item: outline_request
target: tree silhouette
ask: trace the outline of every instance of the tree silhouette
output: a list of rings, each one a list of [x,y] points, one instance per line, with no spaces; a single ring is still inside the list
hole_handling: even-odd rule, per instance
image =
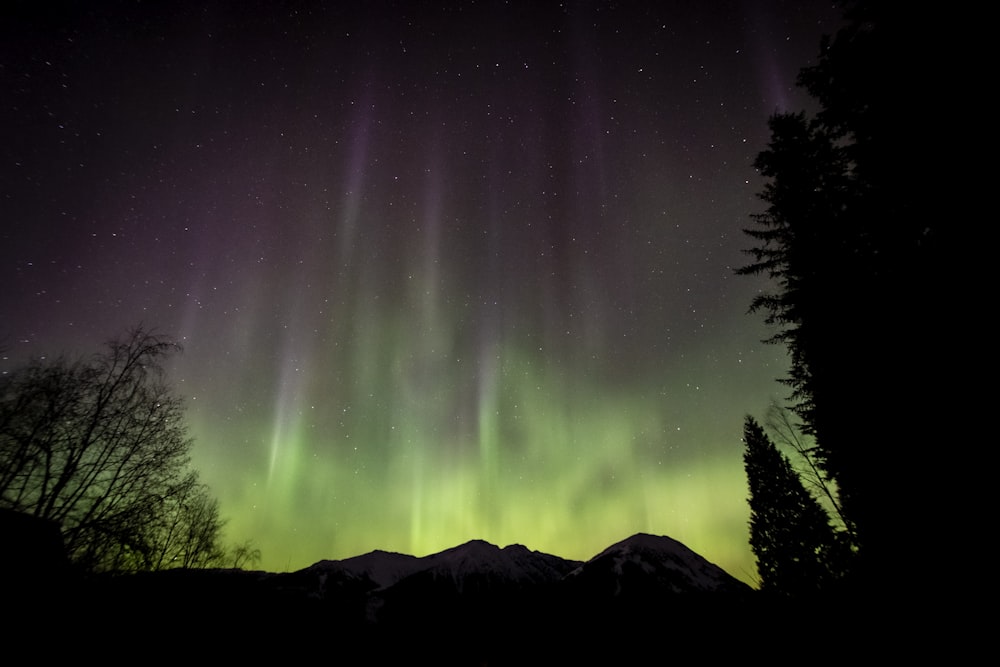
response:
[[[191,472],[177,487],[175,493],[165,500],[162,510],[156,518],[157,524],[153,530],[149,530],[150,554],[148,566],[152,569],[162,569],[170,567],[203,567],[221,564],[225,556],[225,552],[220,543],[220,535],[223,524],[219,517],[218,502],[210,495],[206,486],[197,482],[197,476]]]
[[[253,540],[247,540],[239,544],[233,545],[226,557],[232,568],[237,569],[242,569],[246,567],[255,567],[261,558],[261,552],[259,548],[255,546]]]
[[[926,159],[906,119],[918,90],[905,60],[909,29],[885,2],[849,2],[846,26],[832,39],[822,40],[818,65],[801,70],[799,82],[821,106],[816,114],[782,113],[770,118],[771,142],[754,164],[768,181],[760,197],[768,206],[746,233],[757,243],[749,251],[754,261],[738,272],[770,276],[778,289],[755,299],[750,309],[764,311],[779,332],[770,340],[787,345],[792,361],[788,378],[795,410],[816,442],[815,463],[837,487],[845,519],[857,530],[863,574],[871,584],[889,578],[906,555],[906,535],[921,528],[922,518],[934,511],[912,492],[912,484],[934,471],[919,450],[920,445],[938,446],[950,438],[938,407],[947,374],[940,352],[953,337],[946,315],[947,297],[942,295],[943,246],[940,231],[945,219],[927,215],[922,208],[926,195],[918,184],[926,181]]]
[[[137,328],[126,338],[109,343],[106,351],[87,361],[71,362],[63,358],[50,362],[34,361],[4,377],[0,386],[0,506],[59,524],[70,560],[85,570],[121,571],[207,564],[219,554],[217,541],[221,527],[216,504],[188,467],[190,443],[182,419],[182,406],[163,381],[162,361],[178,347],[165,339]]]
[[[791,596],[798,596],[832,590],[839,577],[839,541],[830,524],[828,515],[805,487],[787,457],[780,452],[753,418],[747,416],[744,428],[744,460],[750,494],[750,545],[756,557],[762,591]]]

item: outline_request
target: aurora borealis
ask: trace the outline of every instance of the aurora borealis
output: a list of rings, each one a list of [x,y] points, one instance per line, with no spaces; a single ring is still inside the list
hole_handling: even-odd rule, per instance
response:
[[[231,542],[252,539],[262,551],[261,569],[283,571],[379,549],[423,555],[478,538],[584,560],[636,531],[672,536],[746,582],[754,578],[741,440],[743,418],[786,396],[784,350],[759,342],[771,333],[747,307],[763,283],[736,275],[761,183],[750,164],[768,140],[767,119],[772,112],[808,104],[793,80],[840,18],[835,4],[745,0],[713,2],[84,3],[57,13],[36,3],[4,3],[0,52],[0,281],[0,371],[36,355],[86,354],[139,323],[176,338],[185,349],[169,369],[169,381],[186,401],[195,466],[218,498]]]

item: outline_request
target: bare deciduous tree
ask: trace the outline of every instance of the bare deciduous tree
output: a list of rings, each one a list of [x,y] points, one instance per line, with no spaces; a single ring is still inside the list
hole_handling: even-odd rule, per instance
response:
[[[261,558],[261,553],[259,548],[255,547],[252,540],[247,540],[242,543],[233,546],[229,555],[229,559],[234,569],[242,569],[248,567],[255,567]]]
[[[190,441],[182,419],[183,405],[164,382],[162,362],[178,348],[173,342],[139,328],[123,339],[110,342],[105,352],[88,360],[72,362],[64,358],[49,362],[35,361],[5,377],[0,384],[0,506],[54,521],[60,525],[69,556],[78,566],[91,570],[132,570],[207,563],[219,556],[216,541],[221,528],[217,506],[189,468]]]

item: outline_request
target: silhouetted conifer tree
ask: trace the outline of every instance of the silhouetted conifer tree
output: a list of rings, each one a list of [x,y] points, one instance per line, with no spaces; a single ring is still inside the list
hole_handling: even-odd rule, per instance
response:
[[[838,579],[838,540],[825,511],[805,487],[787,457],[780,452],[753,418],[747,416],[744,429],[744,459],[750,494],[750,545],[756,557],[762,591],[791,596],[798,596],[830,590]]]
[[[943,261],[942,225],[952,222],[923,210],[930,191],[923,142],[902,119],[911,117],[921,97],[909,56],[916,31],[904,22],[913,14],[876,0],[848,3],[845,28],[821,43],[819,63],[800,72],[799,82],[821,106],[817,114],[781,113],[770,119],[771,142],[754,164],[768,181],[760,197],[768,206],[747,232],[757,244],[748,251],[755,260],[739,272],[773,277],[778,288],[752,302],[779,330],[772,340],[787,345],[791,356],[790,384],[796,411],[808,432],[816,437],[815,462],[838,488],[845,517],[856,530],[866,581],[882,586],[908,557],[908,541],[936,509],[921,497],[916,485],[934,473],[922,448],[937,447],[950,438],[939,404],[948,388],[948,342],[956,336],[949,328],[948,297],[941,282],[952,278]]]

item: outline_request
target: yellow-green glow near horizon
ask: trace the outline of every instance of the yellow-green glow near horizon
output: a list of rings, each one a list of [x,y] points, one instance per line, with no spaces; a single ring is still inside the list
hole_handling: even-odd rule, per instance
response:
[[[760,413],[769,399],[772,382],[735,362],[728,378],[715,369],[721,349],[710,345],[693,346],[664,373],[656,362],[649,371],[634,367],[624,380],[591,349],[586,358],[546,354],[544,340],[508,342],[501,331],[477,337],[473,355],[459,345],[460,318],[442,316],[437,323],[412,311],[401,317],[394,307],[372,310],[342,338],[313,330],[305,338],[310,355],[301,354],[295,327],[287,327],[286,352],[275,357],[277,389],[267,402],[255,399],[252,373],[221,401],[199,397],[190,406],[196,442],[230,441],[227,447],[196,447],[196,462],[229,513],[228,535],[237,540],[250,535],[262,549],[262,569],[295,570],[322,559],[351,557],[377,548],[423,556],[478,537],[502,545],[520,543],[534,549],[582,561],[635,532],[671,535],[747,582],[753,582],[754,567],[747,543],[747,506],[740,437],[741,413],[718,408],[737,400]],[[726,343],[740,349],[774,352],[756,343],[760,330],[748,327]],[[414,308],[443,313],[445,306],[418,299]],[[218,420],[225,405],[238,405],[238,416]],[[353,369],[339,381],[331,379],[343,365]]]

